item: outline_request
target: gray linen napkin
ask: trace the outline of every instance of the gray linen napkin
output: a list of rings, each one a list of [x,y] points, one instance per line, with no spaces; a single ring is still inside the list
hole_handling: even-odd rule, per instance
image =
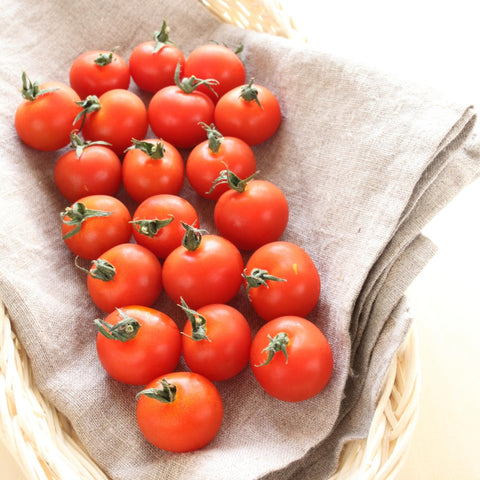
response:
[[[434,252],[434,246],[419,233],[426,222],[464,186],[480,175],[479,152],[472,130],[476,118],[471,107],[445,99],[428,88],[401,83],[378,72],[336,58],[294,42],[224,25],[196,0],[112,2],[49,0],[36,3],[8,0],[2,3],[0,38],[3,62],[0,80],[1,118],[0,142],[2,227],[0,231],[0,295],[10,312],[15,329],[31,360],[37,385],[49,401],[67,415],[92,457],[111,479],[238,479],[327,478],[334,468],[343,442],[366,435],[389,363],[408,332],[412,320],[402,294]],[[298,404],[281,403],[261,392],[248,368],[234,379],[218,384],[225,406],[225,419],[219,435],[203,450],[186,454],[169,454],[153,448],[142,438],[134,419],[136,387],[125,386],[108,378],[96,358],[93,319],[102,314],[93,307],[86,290],[84,274],[73,267],[73,257],[61,241],[59,212],[68,204],[54,189],[53,168],[60,153],[36,153],[18,140],[13,125],[14,110],[21,99],[18,91],[22,69],[33,79],[68,81],[68,67],[76,56],[86,50],[119,46],[118,52],[127,58],[134,45],[148,39],[166,18],[173,38],[186,54],[201,43],[213,40],[235,47],[242,42],[247,75],[277,93],[282,109],[282,123],[275,137],[254,148],[262,178],[270,179],[284,190],[291,207],[290,223],[283,238],[298,243],[312,255],[322,277],[321,302],[309,317],[323,330],[333,347],[335,366],[331,382],[319,396]],[[182,194],[197,206],[206,229],[216,231],[210,219],[214,205],[197,197],[186,184]],[[246,312],[254,331],[260,325],[242,291],[231,303]],[[183,325],[184,317],[163,293],[156,305]]]

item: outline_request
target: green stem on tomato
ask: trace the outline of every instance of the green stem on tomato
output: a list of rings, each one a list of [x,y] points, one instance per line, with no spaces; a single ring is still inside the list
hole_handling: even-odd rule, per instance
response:
[[[274,356],[278,352],[282,352],[285,358],[285,363],[288,364],[287,346],[289,342],[289,338],[286,332],[280,332],[273,337],[273,338],[268,334],[269,343],[267,347],[262,350],[262,352],[268,352],[268,356],[264,363],[254,366],[257,367],[261,367],[266,365],[270,363]]]
[[[210,190],[207,194],[213,191],[217,185],[222,184],[228,184],[229,188],[234,190],[240,193],[244,192],[247,185],[259,172],[258,170],[245,179],[241,179],[233,172],[227,168],[221,171],[216,179],[212,182],[212,186]]]
[[[75,124],[80,120],[82,120],[81,127],[80,125],[79,131],[81,131],[85,123],[87,114],[95,112],[101,109],[101,105],[99,99],[96,95],[88,95],[85,99],[75,103],[82,108],[82,109],[74,119],[73,124]]]
[[[136,228],[137,232],[150,238],[155,237],[160,230],[171,223],[174,219],[174,215],[170,215],[169,218],[161,219],[140,219],[134,220],[130,222]]]
[[[77,158],[81,158],[80,157],[83,151],[86,147],[94,145],[98,145],[111,146],[111,143],[103,141],[86,141],[81,139],[78,135],[77,131],[72,131],[70,134],[70,148],[75,149]]]
[[[217,92],[211,87],[219,85],[219,81],[215,79],[200,79],[194,76],[185,77],[180,81],[180,71],[181,67],[180,62],[178,62],[175,70],[174,79],[175,83],[184,93],[189,94],[193,93],[200,85],[204,85],[210,90],[218,97]]]
[[[192,335],[190,336],[182,332],[182,334],[195,341],[199,341],[204,340],[211,341],[207,335],[206,330],[207,325],[207,321],[205,317],[194,310],[189,308],[182,296],[181,298],[181,302],[178,306],[183,309],[192,327]]]
[[[116,273],[116,269],[111,263],[106,260],[100,258],[91,262],[94,267],[89,270],[83,267],[78,264],[78,255],[74,259],[75,266],[93,278],[98,279],[104,281],[109,281],[113,279]]]
[[[253,86],[254,78],[252,78],[249,83],[249,84],[242,87],[241,92],[241,98],[248,102],[255,101],[259,106],[259,107],[263,109],[263,107],[260,102],[258,98],[258,90]]]
[[[86,220],[90,218],[97,217],[105,217],[111,215],[113,212],[99,210],[89,209],[81,202],[75,202],[71,207],[67,207],[60,215],[64,224],[75,227],[70,231],[63,236],[63,240],[70,238],[80,232],[82,224]],[[69,216],[69,219],[64,218]]]
[[[175,400],[177,387],[173,384],[171,384],[164,378],[161,380],[162,388],[148,388],[141,391],[137,393],[136,397],[137,401],[141,395],[149,397],[159,401],[163,403],[173,403]]]
[[[41,95],[57,90],[58,90],[58,87],[48,89],[40,90],[40,86],[38,82],[31,82],[31,81],[26,74],[26,72],[22,72],[22,87],[21,91],[23,98],[29,101],[33,101]]]
[[[182,240],[182,245],[189,251],[194,251],[200,246],[202,238],[202,230],[196,228],[191,225],[186,224],[185,222],[181,221],[181,223],[185,230],[185,233]]]
[[[248,295],[250,288],[257,288],[261,286],[265,286],[268,288],[267,280],[270,281],[279,281],[286,282],[287,280],[282,278],[276,277],[269,274],[267,270],[258,268],[253,268],[250,273],[250,275],[246,275],[246,269],[242,274],[242,276],[245,280],[247,284],[246,289]]]
[[[174,46],[175,44],[169,37],[170,30],[165,20],[164,20],[161,28],[159,31],[155,31],[153,36],[154,44],[153,53],[155,53],[162,49],[165,45],[169,44]]]
[[[203,122],[198,123],[207,131],[208,146],[212,153],[218,153],[220,147],[224,138],[222,134],[217,130],[214,124],[211,124],[210,126]]]
[[[94,322],[97,329],[102,335],[109,339],[124,342],[131,340],[135,338],[141,326],[139,322],[134,318],[129,316],[117,307],[117,311],[123,319],[114,325],[110,324],[104,320],[100,319],[95,319]]]
[[[113,59],[113,55],[114,51],[119,47],[114,47],[110,52],[106,53],[101,53],[94,59],[94,63],[100,66],[105,66],[111,63]]]
[[[165,154],[165,146],[163,142],[159,140],[160,141],[153,142],[149,141],[139,140],[132,138],[132,143],[133,145],[127,148],[126,151],[136,149],[138,149],[147,154],[150,158],[155,159],[161,159]]]

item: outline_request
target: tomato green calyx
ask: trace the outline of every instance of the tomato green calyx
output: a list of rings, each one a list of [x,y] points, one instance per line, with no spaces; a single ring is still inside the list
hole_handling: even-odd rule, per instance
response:
[[[69,238],[73,236],[79,232],[84,221],[90,218],[97,217],[104,217],[108,216],[112,214],[112,212],[99,210],[89,209],[81,202],[75,202],[71,207],[67,207],[60,215],[64,224],[75,227],[70,231],[63,236],[64,240]],[[70,219],[66,219],[67,216]]]
[[[170,224],[174,220],[174,216],[170,215],[168,218],[162,219],[140,219],[131,221],[131,222],[139,233],[143,235],[147,236],[151,238],[155,237],[162,228]]]
[[[26,72],[22,72],[22,87],[21,91],[23,98],[29,101],[34,101],[38,97],[43,94],[58,90],[58,87],[48,89],[40,90],[39,82],[31,82],[31,81],[26,74]]]
[[[111,146],[111,143],[103,141],[85,141],[81,139],[78,135],[76,131],[72,131],[70,135],[70,144],[71,148],[76,150],[76,155],[79,159],[84,149],[89,146],[96,145]]]
[[[110,52],[106,53],[101,53],[94,59],[94,63],[100,66],[105,66],[111,63],[113,59],[113,55],[114,51],[119,47],[114,47]]]
[[[180,62],[178,62],[175,71],[174,79],[175,83],[184,93],[189,94],[193,93],[200,85],[204,85],[210,90],[218,97],[217,92],[212,87],[219,85],[219,81],[215,79],[200,79],[194,76],[185,77],[180,81],[180,71],[181,67]]]
[[[204,230],[198,229],[191,225],[186,224],[185,222],[181,221],[181,223],[185,230],[185,233],[182,240],[182,245],[189,251],[194,251],[200,246],[202,238],[202,231],[205,232]]]
[[[134,149],[138,149],[147,154],[150,158],[155,159],[160,159],[164,157],[165,151],[165,146],[162,141],[154,142],[142,141],[132,138],[132,146],[128,147],[125,151]]]
[[[267,347],[262,350],[262,352],[268,352],[268,356],[264,363],[254,366],[257,367],[261,367],[269,364],[277,352],[282,352],[285,358],[285,363],[288,364],[287,346],[289,342],[289,338],[286,332],[280,332],[273,337],[273,338],[268,334],[269,344]]]
[[[212,153],[218,153],[220,147],[222,143],[224,137],[216,128],[214,124],[208,125],[204,122],[200,122],[200,125],[206,130],[208,142],[208,146]]]
[[[248,295],[250,288],[257,288],[263,286],[269,287],[267,281],[279,281],[286,282],[287,280],[282,278],[276,277],[269,274],[267,270],[258,268],[253,268],[250,273],[250,275],[246,275],[246,269],[242,274],[242,276],[245,280],[247,284],[246,289]]]
[[[263,109],[263,107],[260,102],[258,98],[258,89],[257,89],[253,86],[254,78],[252,78],[249,83],[249,84],[242,87],[240,96],[246,101],[248,102],[255,101],[259,106],[259,107]]]
[[[181,298],[181,304],[178,304],[179,307],[183,309],[192,327],[192,335],[190,336],[182,332],[182,334],[195,341],[200,341],[204,340],[211,341],[207,335],[206,330],[207,325],[207,321],[205,317],[194,310],[190,309],[182,297]]]
[[[154,44],[153,53],[156,53],[161,50],[166,44],[175,45],[175,44],[169,37],[170,30],[166,23],[165,19],[162,24],[161,30],[155,31],[153,36]]]
[[[114,325],[110,324],[102,319],[95,319],[94,322],[97,329],[102,335],[111,340],[118,340],[122,342],[125,342],[135,338],[141,326],[139,322],[134,318],[129,316],[119,308],[116,309],[122,318],[123,319]]]
[[[116,269],[111,263],[106,260],[100,258],[92,262],[94,267],[89,271],[90,277],[104,281],[112,281],[116,273]]]
[[[212,187],[208,193],[210,193],[214,190],[217,185],[222,184],[228,184],[229,188],[234,190],[240,193],[244,192],[247,185],[259,172],[258,170],[248,177],[244,179],[240,179],[234,172],[230,171],[227,166],[227,168],[221,171],[218,176],[212,183]]]
[[[136,397],[137,401],[141,395],[149,397],[159,401],[163,403],[173,403],[175,400],[177,388],[174,384],[169,383],[166,378],[161,379],[162,388],[148,388],[141,391],[137,393]]]
[[[74,124],[80,120],[82,120],[82,123],[80,127],[80,131],[82,129],[86,119],[87,114],[95,112],[101,109],[101,105],[99,99],[96,95],[90,95],[84,100],[75,103],[82,108],[82,109],[74,119],[73,124]]]

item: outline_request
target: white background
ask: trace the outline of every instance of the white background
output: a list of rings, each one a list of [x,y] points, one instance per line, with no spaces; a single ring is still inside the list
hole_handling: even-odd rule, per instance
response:
[[[478,433],[480,429],[480,356],[478,349],[480,334],[480,181],[476,181],[463,192],[425,228],[424,233],[436,243],[440,250],[408,290],[419,336],[422,384],[420,416],[409,451],[398,480],[480,480],[480,463],[478,459]],[[340,0],[325,2],[313,0],[284,0],[282,4],[296,23],[297,29],[307,36],[310,44],[323,51],[350,58],[403,78],[426,84],[455,98],[465,98],[480,109],[480,55],[478,49],[480,42],[479,18],[474,0],[404,0],[400,1],[378,0]],[[23,480],[20,471],[4,447],[0,445],[0,472],[3,480]]]

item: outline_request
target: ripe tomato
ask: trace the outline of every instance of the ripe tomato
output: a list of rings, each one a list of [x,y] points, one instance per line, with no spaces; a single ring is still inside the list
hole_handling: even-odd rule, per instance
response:
[[[84,139],[94,141],[102,140],[109,143],[117,155],[122,156],[124,152],[131,144],[132,138],[144,138],[148,129],[148,121],[147,108],[141,99],[133,92],[123,89],[114,89],[106,92],[99,97],[90,96],[82,103],[84,120],[82,131]]]
[[[122,57],[113,51],[97,50],[85,52],[79,55],[73,62],[69,71],[69,79],[71,87],[77,92],[79,96],[83,99],[90,95],[94,95],[99,96],[109,90],[116,89],[128,89],[130,82],[130,74],[128,65]]]
[[[122,202],[114,197],[106,195],[92,195],[81,198],[62,212],[62,233],[64,242],[73,253],[84,259],[94,260],[107,250],[116,245],[128,242],[132,235],[130,222],[131,218],[130,212]]]
[[[23,87],[22,94],[24,99],[16,109],[14,123],[18,135],[23,142],[32,148],[43,151],[53,151],[64,147],[69,144],[71,131],[78,127],[79,123],[74,121],[82,109],[75,103],[81,100],[78,94],[66,84],[59,82],[32,83],[24,72],[22,76]]]
[[[119,308],[130,305],[150,306],[155,302],[162,290],[162,269],[159,259],[151,251],[140,245],[132,243],[124,243],[115,246],[103,253],[98,259],[94,260],[88,272],[87,285],[90,296],[97,307],[108,313],[112,312],[115,308]]]
[[[148,119],[151,127],[156,136],[165,140],[178,148],[190,148],[201,142],[204,138],[204,132],[201,123],[209,124],[213,122],[215,105],[208,96],[197,90],[200,85],[205,84],[211,85],[215,82],[198,79],[194,77],[179,79],[180,71],[178,64],[175,73],[175,85],[167,86],[156,92],[150,101],[148,108]]]
[[[137,394],[136,418],[140,430],[148,442],[165,451],[182,452],[198,450],[212,441],[220,429],[223,419],[223,403],[220,395],[214,384],[204,376],[191,372],[173,372],[162,378],[155,379],[147,385],[145,389]]]
[[[154,32],[154,40],[144,42],[136,46],[132,51],[129,60],[129,67],[131,76],[139,88],[149,92],[154,93],[163,88],[174,83],[174,73],[178,63],[182,72],[185,64],[185,59],[182,51],[169,40],[169,30],[164,20],[161,30]]]
[[[171,144],[165,141],[157,139],[149,139],[141,141],[132,138],[133,146],[127,150],[123,159],[122,174],[123,184],[128,194],[137,202],[141,202],[151,196],[159,194],[178,194],[183,186],[185,171],[184,161],[179,151]]]
[[[71,150],[65,153],[58,159],[54,172],[54,181],[61,195],[70,202],[74,202],[84,196],[98,194],[114,196],[120,188],[122,179],[122,167],[118,155],[101,142],[83,142],[77,134],[71,134]]]
[[[254,250],[265,244],[278,240],[283,233],[288,223],[289,211],[287,199],[281,190],[271,182],[264,180],[231,181],[232,174],[227,170],[228,183],[231,189],[222,194],[215,205],[214,214],[214,219],[218,232],[233,243],[241,250]]]
[[[266,392],[277,399],[289,402],[297,402],[309,399],[321,392],[330,380],[333,369],[333,356],[329,343],[318,327],[304,318],[295,316],[284,316],[272,320],[262,326],[255,336],[252,342],[250,361],[255,378]]]
[[[236,87],[222,96],[216,104],[214,120],[215,124],[224,135],[238,137],[250,145],[256,145],[268,139],[275,133],[279,126],[281,121],[281,111],[279,103],[275,96],[270,90],[263,86],[253,84],[253,78],[248,85]]]
[[[254,252],[247,262],[244,274],[248,297],[255,311],[262,319],[267,321],[280,316],[288,315],[307,316],[319,301],[321,287],[320,276],[312,258],[299,246],[290,242],[278,241],[264,245]]]
[[[227,303],[237,294],[242,283],[243,259],[238,249],[229,241],[217,235],[203,235],[197,230],[185,224],[187,231],[182,245],[173,250],[166,258],[163,265],[163,285],[169,297],[179,305],[182,297],[193,310],[211,303]]]
[[[144,246],[149,249],[159,257],[163,259],[167,257],[170,252],[181,245],[185,232],[182,222],[189,225],[195,225],[199,228],[199,217],[194,207],[186,200],[180,196],[165,194],[151,196],[143,201],[137,208],[133,215],[132,229],[134,238],[137,243]]]
[[[99,332],[96,339],[96,347],[99,359],[103,367],[111,377],[123,383],[135,385],[145,385],[159,376],[167,374],[174,370],[179,361],[181,353],[181,334],[175,322],[166,314],[148,307],[136,305],[132,305],[113,311],[104,320],[96,319],[95,323]]]
[[[233,307],[223,304],[212,304],[204,306],[195,311],[189,308],[183,300],[182,306],[188,318],[183,330],[182,341],[183,357],[190,370],[203,375],[213,381],[222,381],[233,377],[242,371],[247,364],[250,356],[251,336],[250,326],[243,314]]]
[[[196,47],[188,56],[185,63],[185,76],[193,76],[204,79],[216,79],[219,83],[214,88],[216,95],[210,90],[204,86],[200,86],[199,90],[206,94],[216,103],[220,97],[230,90],[245,83],[246,74],[244,65],[236,53],[226,46],[218,44],[207,44]]]
[[[242,140],[234,137],[223,137],[219,131],[212,125],[206,127],[208,139],[195,146],[191,151],[187,159],[186,166],[186,175],[189,182],[193,189],[202,197],[216,201],[222,193],[228,190],[228,184],[218,184],[214,186],[214,182],[219,176],[222,171],[227,168],[241,178],[247,178],[254,174],[256,170],[256,161],[254,153],[251,147]]]

